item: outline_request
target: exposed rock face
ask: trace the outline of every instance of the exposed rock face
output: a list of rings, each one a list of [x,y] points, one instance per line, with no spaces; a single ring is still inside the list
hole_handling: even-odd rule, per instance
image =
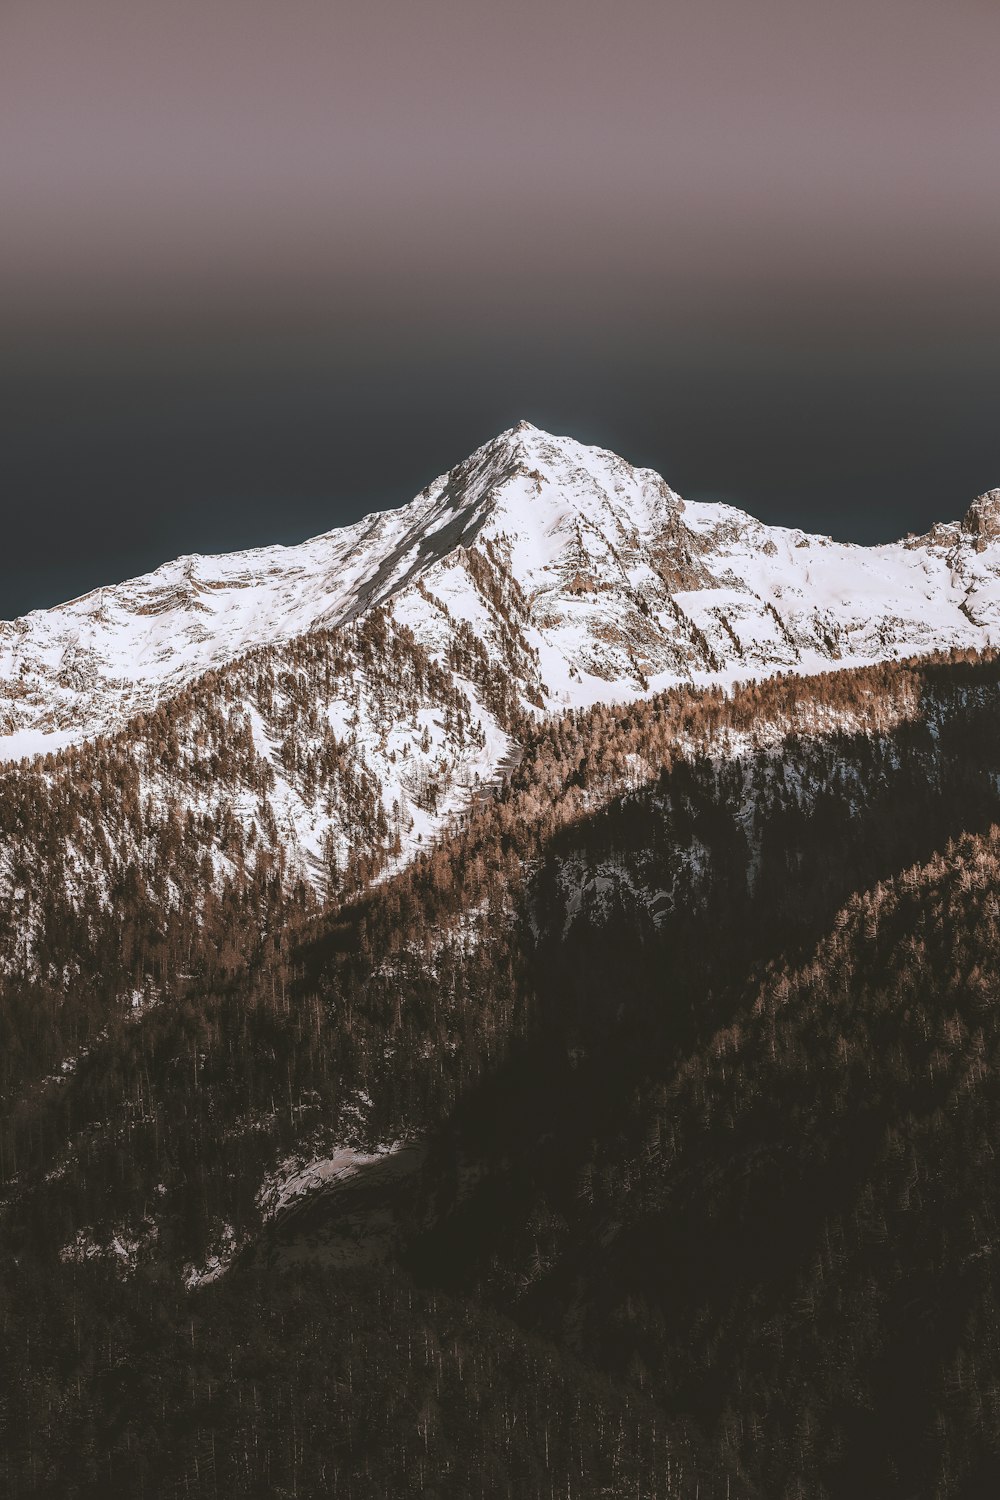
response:
[[[980,495],[972,502],[961,523],[963,531],[974,539],[973,544],[977,553],[983,552],[1000,537],[1000,489],[993,489]]]
[[[0,756],[11,758],[113,731],[208,670],[223,666],[251,648],[274,646],[310,631],[356,621],[379,606],[442,665],[473,645],[506,673],[524,707],[543,709],[630,697],[672,682],[822,668],[828,664],[1000,640],[1000,490],[976,499],[963,520],[897,544],[866,549],[763,524],[730,506],[683,502],[655,472],[520,422],[428,486],[411,503],[290,548],[276,547],[215,557],[184,557],[139,578],[0,626]]]

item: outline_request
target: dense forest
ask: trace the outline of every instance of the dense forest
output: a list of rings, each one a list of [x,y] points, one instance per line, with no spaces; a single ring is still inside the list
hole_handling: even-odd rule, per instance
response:
[[[305,648],[279,694],[290,778],[353,810],[322,882],[283,868],[279,842],[249,855],[234,788],[262,795],[244,718],[250,659],[226,688],[213,677],[149,717],[142,734],[174,795],[143,805],[125,746],[111,741],[5,773],[0,810],[8,895],[0,1033],[1,1470],[10,1495],[384,1495],[890,1497],[988,1495],[1000,1480],[1000,1352],[993,1284],[1000,755],[1000,658],[960,655],[719,689],[677,689],[642,702],[527,722],[491,683],[489,663],[465,663],[520,753],[503,785],[470,798],[442,837],[393,872],[398,843],[340,741],[325,761],[304,759],[317,680],[391,649],[374,625]],[[354,1197],[329,1191],[289,1213],[281,1176],[347,1148],[368,1162],[411,1140],[425,1147],[419,1168],[387,1185],[359,1169]],[[478,728],[414,649],[411,688],[463,739]],[[177,812],[200,774],[220,792],[198,821]],[[251,700],[267,714],[271,661]],[[205,760],[185,758],[194,719]]]

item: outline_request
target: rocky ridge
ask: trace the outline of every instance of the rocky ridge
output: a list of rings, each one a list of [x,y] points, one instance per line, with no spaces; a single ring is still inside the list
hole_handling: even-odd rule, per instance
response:
[[[726,680],[989,643],[1000,633],[1000,490],[975,499],[963,519],[893,544],[865,548],[762,523],[729,505],[685,503],[657,473],[522,422],[476,451],[400,509],[382,512],[297,546],[178,559],[149,574],[0,626],[0,756],[10,759],[75,743],[118,728],[206,671],[234,660],[250,648],[276,645],[312,630],[336,628],[381,607],[440,662],[458,638],[473,638],[507,671],[525,707],[540,710],[636,696],[678,681]]]

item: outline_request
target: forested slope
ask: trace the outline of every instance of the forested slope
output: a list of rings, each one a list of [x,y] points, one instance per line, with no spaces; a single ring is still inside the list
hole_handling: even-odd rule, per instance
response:
[[[1000,939],[1000,830],[961,838],[929,861],[850,899],[803,963],[775,964],[721,1028],[668,1064],[651,1039],[660,1028],[621,1018],[617,1028],[566,1014],[557,1038],[572,1045],[569,1068],[582,1072],[575,1113],[565,1108],[575,1091],[538,1071],[536,1048],[470,1110],[442,1163],[442,1171],[479,1141],[480,1184],[421,1245],[424,1271],[484,1292],[676,1410],[697,1416],[767,1495],[984,1495],[1000,1484],[1000,1330],[996,1281]],[[660,998],[638,983],[628,1004],[639,1009]],[[599,1068],[585,1060],[597,1029],[603,1056]],[[600,1080],[610,1070],[620,1086],[611,1094]],[[549,1036],[548,1061],[556,1063],[556,1037]]]
[[[989,1282],[991,1109],[987,1069],[960,1108],[957,1082],[990,1050],[992,824],[1000,818],[1000,662],[958,657],[720,690],[678,690],[640,704],[568,714],[526,734],[522,759],[495,797],[471,805],[454,831],[390,880],[323,910],[283,905],[228,947],[216,918],[188,924],[183,974],[167,975],[157,1005],[96,1009],[85,1054],[52,1079],[45,1072],[72,1051],[74,997],[23,985],[5,1006],[1,1232],[7,1324],[26,1393],[18,1396],[17,1493],[31,1494],[40,1454],[22,1441],[26,1409],[46,1407],[54,1444],[68,1441],[81,1412],[126,1446],[110,1492],[156,1470],[155,1403],[176,1432],[228,1433],[225,1464],[244,1464],[231,1419],[208,1420],[196,1387],[152,1372],[140,1388],[109,1382],[91,1357],[103,1338],[111,1368],[132,1370],[140,1344],[169,1371],[190,1318],[210,1324],[207,1387],[247,1359],[260,1300],[335,1307],[274,1338],[270,1383],[290,1382],[289,1421],[318,1422],[294,1371],[295,1339],[375,1338],[381,1296],[430,1348],[442,1318],[476,1321],[483,1350],[501,1340],[517,1370],[539,1349],[483,1308],[512,1315],[546,1343],[550,1384],[592,1404],[591,1447],[577,1470],[564,1415],[555,1419],[573,1494],[679,1495],[697,1470],[702,1492],[774,1496],[964,1494],[990,1470],[990,1421],[976,1425],[975,1401],[991,1401],[995,1355],[985,1293],[951,1316],[928,1309],[967,1261]],[[303,1271],[273,1259],[266,1183],[287,1164],[418,1137],[429,1145],[428,1163],[396,1208],[388,1248],[348,1273],[332,1271],[319,1209]],[[424,1452],[452,1486],[523,1481],[511,1494],[543,1495],[556,1473],[537,1468],[540,1408],[522,1409],[517,1442],[471,1471],[442,1426]],[[424,1397],[397,1412],[400,1434],[390,1468],[368,1470],[371,1493],[410,1493]],[[915,1138],[936,1176],[905,1201],[930,1205],[896,1230],[902,1168],[890,1142]],[[108,1319],[107,1276],[124,1276],[140,1337]],[[268,1450],[304,1493],[324,1493],[282,1437]],[[341,1443],[315,1437],[329,1470],[360,1487],[361,1473]],[[20,1308],[53,1302],[49,1336],[35,1341]],[[637,1411],[663,1422],[670,1441],[651,1457]],[[522,1376],[497,1374],[490,1391],[501,1407]],[[907,1439],[907,1410],[931,1431],[920,1452]],[[605,1441],[616,1409],[640,1436]],[[189,1303],[182,1285],[229,1265]],[[89,1333],[74,1354],[66,1333],[81,1318]],[[266,1467],[250,1465],[238,1483],[266,1485]],[[344,1431],[363,1418],[348,1389]],[[365,1400],[383,1399],[375,1362]],[[200,1468],[188,1492],[214,1493]],[[907,1279],[922,1287],[908,1320]],[[593,1388],[586,1366],[614,1382]]]

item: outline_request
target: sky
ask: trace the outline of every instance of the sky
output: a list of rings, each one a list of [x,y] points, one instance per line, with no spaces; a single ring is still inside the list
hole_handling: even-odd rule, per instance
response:
[[[871,543],[959,515],[977,492],[1000,484],[1000,88],[1000,6],[991,0],[370,0],[3,0],[0,36],[0,618],[12,618],[189,553],[295,541],[412,497],[425,483],[520,417],[656,468],[689,499],[725,499],[769,520]]]

